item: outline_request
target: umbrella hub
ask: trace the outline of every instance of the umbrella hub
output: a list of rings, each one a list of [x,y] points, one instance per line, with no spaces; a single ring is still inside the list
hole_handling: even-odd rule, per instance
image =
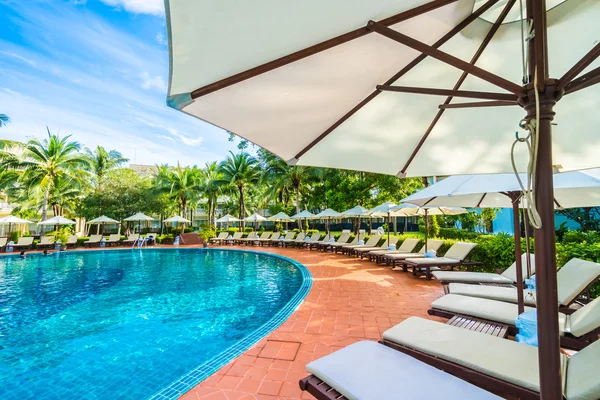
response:
[[[539,118],[553,120],[555,113],[553,109],[555,105],[562,97],[564,93],[564,89],[557,89],[556,85],[556,81],[552,79],[548,79],[546,82],[545,90],[541,92],[538,92],[539,112]],[[518,100],[518,104],[527,112],[525,119],[527,122],[536,118],[536,95],[533,83],[525,86],[526,94]]]

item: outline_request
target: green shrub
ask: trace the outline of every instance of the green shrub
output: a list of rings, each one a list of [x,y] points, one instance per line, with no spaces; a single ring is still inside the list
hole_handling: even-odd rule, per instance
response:
[[[180,227],[175,227],[171,229],[170,233],[174,236],[181,234],[182,230]],[[184,229],[184,233],[187,233],[194,232],[194,228],[190,227],[185,227]]]
[[[83,243],[89,240],[89,236],[82,236],[77,239],[77,245],[78,247],[83,246]]]
[[[247,226],[244,228],[244,232],[247,233],[253,232],[255,229],[255,228],[251,226]],[[244,235],[244,237],[246,236],[248,235]]]
[[[563,233],[561,243],[588,243],[592,244],[600,242],[600,232],[596,231],[590,231],[586,232],[580,231],[573,231],[569,230]]]
[[[452,228],[440,228],[439,231],[438,237],[443,238],[450,239],[454,239],[462,241],[469,241],[467,240],[473,241],[477,239],[482,234],[462,229]]]
[[[13,241],[15,244],[18,241],[20,234],[18,231],[14,231],[10,233],[10,237],[9,241]]]

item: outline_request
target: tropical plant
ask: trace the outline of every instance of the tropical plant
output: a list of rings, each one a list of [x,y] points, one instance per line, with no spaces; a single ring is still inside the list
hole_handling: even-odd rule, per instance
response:
[[[34,198],[42,198],[41,207],[42,220],[46,219],[47,211],[51,196],[58,199],[56,195],[60,187],[64,189],[68,182],[72,184],[76,182],[82,186],[89,175],[89,160],[80,153],[80,143],[70,141],[70,135],[62,138],[52,134],[48,131],[48,138],[43,140],[31,139],[22,145],[22,152],[4,163],[5,167],[22,171],[18,180],[28,195],[35,194]]]
[[[93,151],[86,147],[86,154],[88,158],[91,170],[95,175],[97,179],[103,178],[107,172],[122,165],[122,164],[130,160],[124,157],[123,157],[121,153],[115,150],[111,150],[107,151],[103,146],[97,146]]]
[[[200,180],[201,178],[199,169],[196,167],[187,167],[183,168],[178,164],[176,168],[172,168],[165,165],[161,166],[157,166],[157,170],[154,182],[157,192],[168,194],[170,198],[176,201],[183,217],[187,219],[188,206],[199,198]]]
[[[0,127],[6,126],[9,121],[10,123],[10,118],[5,114],[0,114]]]
[[[206,212],[208,216],[208,226],[215,226],[215,216],[218,197],[222,192],[222,180],[219,169],[219,166],[217,162],[205,163],[205,167],[201,172],[201,191],[204,197],[207,201],[207,208]]]
[[[242,152],[238,154],[230,153],[227,159],[221,162],[218,169],[222,177],[217,181],[223,184],[232,187],[237,191],[239,208],[239,218],[242,219],[245,217],[245,194],[248,187],[259,183],[260,179],[260,171],[257,167],[258,161],[248,153]],[[244,226],[243,220],[241,225]]]

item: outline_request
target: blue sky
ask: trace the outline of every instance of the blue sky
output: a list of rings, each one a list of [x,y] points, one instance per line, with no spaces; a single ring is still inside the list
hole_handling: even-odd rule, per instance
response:
[[[206,161],[221,160],[236,145],[229,142],[226,132],[169,108],[165,104],[168,70],[168,55],[163,0],[0,0],[0,112],[9,115],[12,121],[6,128],[0,128],[0,138],[23,140],[33,136],[44,137],[47,125],[52,132],[62,135],[73,134],[72,138],[89,147],[98,145],[117,150],[137,164],[162,164],[203,165]]]

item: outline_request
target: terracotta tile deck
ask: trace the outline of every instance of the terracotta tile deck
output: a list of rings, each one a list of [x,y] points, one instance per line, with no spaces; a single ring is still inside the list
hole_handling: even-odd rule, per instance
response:
[[[284,399],[293,400],[314,398],[307,393],[299,391],[298,380],[307,376],[305,364],[359,340],[379,340],[385,330],[411,316],[429,317],[426,312],[431,302],[444,293],[439,282],[415,278],[409,273],[405,273],[350,257],[300,249],[254,248],[256,250],[280,254],[297,260],[309,269],[313,277],[312,289],[300,307],[281,326],[250,349],[184,395],[181,399],[190,400]]]

